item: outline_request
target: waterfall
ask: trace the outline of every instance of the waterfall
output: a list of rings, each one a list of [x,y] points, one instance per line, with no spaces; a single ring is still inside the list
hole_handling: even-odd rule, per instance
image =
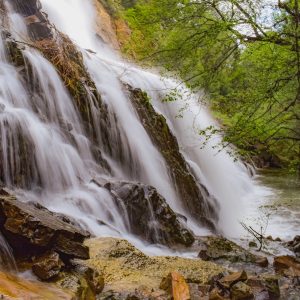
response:
[[[187,217],[187,226],[199,235],[206,234],[210,231],[197,222],[183,204],[183,200],[178,192],[163,156],[154,144],[139,118],[124,88],[125,82],[148,93],[155,111],[164,115],[170,128],[177,139],[182,154],[193,173],[203,194],[203,199],[209,206],[220,206],[218,229],[229,236],[240,234],[239,220],[243,218],[248,207],[247,203],[256,201],[263,196],[266,191],[257,186],[242,163],[233,159],[227,152],[218,152],[214,147],[222,137],[216,137],[202,150],[203,141],[197,131],[216,124],[205,106],[198,101],[200,96],[181,86],[182,96],[176,102],[166,103],[161,101],[172,90],[178,86],[178,82],[170,78],[163,78],[155,73],[144,70],[124,61],[96,36],[94,27],[95,13],[92,0],[41,0],[42,8],[56,28],[71,38],[83,55],[84,63],[107,108],[110,150],[105,145],[99,127],[101,121],[96,103],[89,99],[92,110],[92,122],[96,132],[95,139],[91,138],[85,127],[79,111],[53,65],[36,50],[26,45],[21,51],[25,62],[25,70],[19,70],[10,63],[5,53],[5,46],[0,38],[0,161],[2,165],[0,177],[5,185],[28,201],[36,201],[53,211],[63,213],[76,219],[96,236],[121,236],[132,240],[142,248],[141,241],[132,237],[127,215],[125,209],[117,205],[112,196],[106,189],[97,184],[97,180],[103,181],[116,180],[135,181],[154,186],[175,212]],[[11,30],[15,39],[25,43],[29,41],[25,25],[21,18],[8,5]],[[101,155],[107,166],[100,165],[95,157],[94,147],[101,150]],[[188,104],[181,118],[176,117],[180,110]],[[24,78],[30,78],[30,82],[24,82]]]
[[[199,135],[199,131],[211,126],[218,126],[211,116],[207,107],[198,99],[202,97],[192,93],[181,84],[171,78],[164,78],[154,73],[143,70],[123,61],[120,57],[95,36],[93,1],[88,0],[83,3],[77,0],[69,1],[55,1],[41,0],[42,4],[52,22],[63,32],[69,35],[74,42],[82,49],[91,49],[98,54],[94,55],[84,51],[86,64],[99,89],[108,103],[114,107],[120,120],[125,118],[123,125],[129,139],[135,138],[137,134],[132,131],[134,127],[126,117],[132,115],[129,110],[132,110],[121,87],[119,82],[126,82],[145,91],[149,95],[156,110],[164,115],[178,140],[185,158],[193,169],[198,179],[218,201],[221,206],[219,221],[219,228],[222,228],[225,234],[234,236],[241,233],[239,222],[249,215],[251,208],[257,208],[269,191],[257,185],[250,175],[245,165],[241,162],[236,160],[225,151],[220,152],[214,147],[221,141],[221,137],[217,136],[202,150],[203,139]],[[174,209],[182,212],[179,199],[170,193],[167,176],[161,176],[158,181],[164,184],[158,184],[146,175],[141,179],[155,186],[166,198]],[[164,103],[160,101],[177,86],[181,86],[181,92],[183,96],[172,103]],[[142,163],[148,162],[150,157],[155,157],[147,155],[141,158]],[[139,149],[139,145],[130,140],[134,149]],[[162,168],[157,168],[154,161],[155,170],[161,170],[158,174],[164,174]],[[183,111],[183,117],[177,117],[180,111],[187,106]],[[176,199],[176,203],[171,203],[169,199]],[[157,177],[157,171],[152,173]],[[60,4],[66,9],[62,10]],[[144,141],[141,146],[146,145]]]

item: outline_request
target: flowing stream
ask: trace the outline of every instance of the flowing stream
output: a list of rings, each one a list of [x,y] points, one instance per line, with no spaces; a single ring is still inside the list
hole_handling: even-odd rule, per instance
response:
[[[99,137],[98,143],[102,153],[111,168],[109,173],[96,163],[91,150],[93,142],[89,139],[83,127],[81,117],[55,69],[39,52],[28,47],[24,47],[23,54],[26,60],[27,67],[32,73],[32,83],[35,89],[29,93],[17,70],[7,62],[4,46],[0,38],[0,124],[1,140],[0,159],[3,163],[2,170],[5,176],[5,183],[13,187],[16,180],[13,174],[20,174],[24,167],[31,178],[22,178],[22,185],[26,187],[15,191],[28,200],[38,201],[51,210],[63,213],[76,219],[96,236],[121,236],[130,240],[144,251],[152,254],[171,253],[169,249],[149,245],[130,235],[130,226],[126,213],[118,208],[108,192],[93,182],[93,178],[139,181],[154,186],[165,198],[174,211],[186,216],[188,220],[187,224],[197,235],[208,234],[208,230],[194,221],[183,207],[181,198],[176,191],[163,157],[152,142],[134,110],[122,85],[126,83],[147,92],[156,111],[164,115],[180,146],[180,150],[201,184],[213,195],[220,207],[218,228],[222,228],[222,232],[229,237],[238,237],[243,233],[239,222],[255,212],[272,193],[271,189],[265,187],[250,176],[248,169],[242,162],[236,161],[225,151],[219,152],[215,147],[222,137],[217,137],[202,148],[203,140],[199,135],[199,131],[211,125],[217,125],[203,102],[201,94],[193,94],[181,84],[180,89],[181,96],[177,101],[166,103],[162,101],[169,92],[177,88],[179,84],[171,78],[164,78],[155,73],[144,70],[124,61],[97,37],[95,31],[95,11],[92,0],[41,0],[43,11],[47,13],[50,20],[59,30],[69,36],[83,54],[85,65],[96,85],[111,114],[111,139],[116,148],[122,148],[123,157],[121,161],[106,153]],[[10,16],[10,24],[16,40],[28,40],[24,23],[18,15],[11,11]],[[25,165],[21,165],[19,157],[25,152],[28,156]],[[93,122],[98,125],[99,117],[95,112]],[[208,196],[205,200],[215,205]]]

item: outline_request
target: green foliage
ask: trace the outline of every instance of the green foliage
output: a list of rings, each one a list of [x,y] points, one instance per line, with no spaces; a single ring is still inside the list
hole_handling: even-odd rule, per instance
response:
[[[299,168],[300,162],[300,35],[299,25],[300,17],[298,0],[279,1],[277,5],[266,11],[267,21],[263,17],[264,1],[246,0],[237,1],[233,0],[224,1],[212,0],[201,1],[179,0],[139,0],[136,5],[126,11],[126,18],[133,32],[131,39],[124,48],[124,52],[139,59],[144,64],[162,66],[168,71],[176,72],[191,89],[204,89],[209,96],[212,109],[215,115],[222,122],[222,130],[225,134],[222,148],[233,143],[242,155],[276,157],[280,163],[293,169]],[[209,137],[218,132],[218,129],[208,128],[200,133]],[[165,101],[172,101],[177,95],[172,91]]]

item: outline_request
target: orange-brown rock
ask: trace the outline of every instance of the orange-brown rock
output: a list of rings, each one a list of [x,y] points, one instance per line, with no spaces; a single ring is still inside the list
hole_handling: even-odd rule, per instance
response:
[[[34,263],[32,267],[32,270],[34,274],[42,280],[48,280],[58,275],[64,265],[60,258],[58,253],[54,252],[48,252],[37,259]]]
[[[107,12],[103,6],[100,1],[95,0],[94,2],[94,6],[96,10],[97,14],[96,15],[96,25],[97,33],[105,43],[106,43],[113,47],[114,49],[119,50],[120,48],[116,31],[116,25],[114,20],[112,16]]]
[[[246,281],[248,278],[247,274],[244,270],[240,272],[236,272],[231,274],[224,277],[220,280],[221,285],[227,288],[229,288],[236,283],[242,281]]]
[[[288,270],[293,273],[300,273],[300,263],[299,259],[296,258],[291,256],[285,255],[287,256],[279,256],[274,258],[274,260],[273,265],[276,271],[276,272],[280,272],[282,273],[287,271]]]
[[[174,300],[191,300],[189,287],[185,280],[183,276],[177,272],[171,272],[167,277],[163,279],[161,283],[160,288],[169,292],[172,296]]]

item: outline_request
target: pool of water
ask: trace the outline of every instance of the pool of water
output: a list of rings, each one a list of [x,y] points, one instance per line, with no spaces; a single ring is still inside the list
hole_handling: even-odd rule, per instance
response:
[[[264,227],[265,235],[270,235],[274,238],[278,237],[284,240],[291,240],[295,236],[300,234],[300,180],[297,176],[275,170],[262,170],[258,172],[256,181],[273,191],[264,199],[264,203],[259,206],[260,217]]]

